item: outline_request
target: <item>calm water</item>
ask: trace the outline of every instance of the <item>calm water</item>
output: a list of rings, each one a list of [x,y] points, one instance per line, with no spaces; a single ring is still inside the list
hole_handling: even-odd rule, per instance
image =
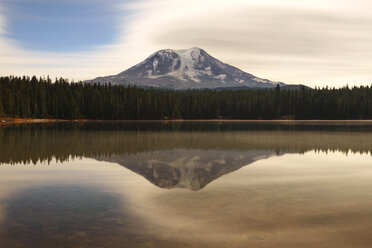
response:
[[[372,126],[331,124],[297,125],[234,123],[106,123],[27,125],[0,127],[0,248],[27,247],[240,247],[372,247]]]

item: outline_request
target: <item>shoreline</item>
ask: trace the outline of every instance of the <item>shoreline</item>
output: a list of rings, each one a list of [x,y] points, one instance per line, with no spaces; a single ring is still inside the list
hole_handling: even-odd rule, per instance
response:
[[[104,120],[82,119],[71,120],[61,119],[44,119],[22,118],[0,118],[0,125],[24,124],[43,123],[58,123],[62,122],[85,123],[103,122],[112,123],[149,123],[154,122],[169,123],[179,123],[186,122],[190,123],[194,122],[215,123],[246,123],[269,124],[304,124],[325,125],[329,124],[338,125],[372,125],[372,120],[280,120],[282,119],[274,120],[258,120],[224,119],[204,119],[192,120],[188,119],[186,120],[182,119],[164,120]]]
[[[15,124],[35,123],[45,123],[62,122],[67,122],[70,120],[52,119],[43,119],[25,118],[0,118],[0,125]]]

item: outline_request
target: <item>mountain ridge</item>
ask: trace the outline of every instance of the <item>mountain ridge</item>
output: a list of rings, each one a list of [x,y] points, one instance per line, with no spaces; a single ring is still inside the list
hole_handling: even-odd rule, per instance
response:
[[[166,49],[160,50],[152,54],[142,62],[116,75],[104,77],[99,77],[86,82],[100,83],[104,84],[109,83],[117,85],[136,85],[142,87],[148,87],[174,89],[199,89],[208,88],[212,89],[219,88],[243,87],[256,88],[272,88],[278,85],[283,86],[287,85],[281,82],[275,82],[257,77],[228,64],[224,63],[208,54],[205,50],[197,47],[188,49],[180,50]]]

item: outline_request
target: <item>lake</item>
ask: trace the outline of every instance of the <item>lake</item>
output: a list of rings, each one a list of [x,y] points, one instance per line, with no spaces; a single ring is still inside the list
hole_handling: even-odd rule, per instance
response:
[[[372,247],[372,125],[368,122],[224,122],[103,122],[36,124],[25,124],[0,127],[0,248],[28,247],[206,247]]]

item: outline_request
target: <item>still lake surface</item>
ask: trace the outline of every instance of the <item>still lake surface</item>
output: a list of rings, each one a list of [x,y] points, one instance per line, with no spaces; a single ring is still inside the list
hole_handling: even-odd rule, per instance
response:
[[[372,125],[368,123],[355,125],[348,123],[302,123],[296,124],[245,122],[130,123],[126,122],[102,123],[85,123],[29,124],[0,127],[0,248],[28,247],[255,247],[372,247]]]

